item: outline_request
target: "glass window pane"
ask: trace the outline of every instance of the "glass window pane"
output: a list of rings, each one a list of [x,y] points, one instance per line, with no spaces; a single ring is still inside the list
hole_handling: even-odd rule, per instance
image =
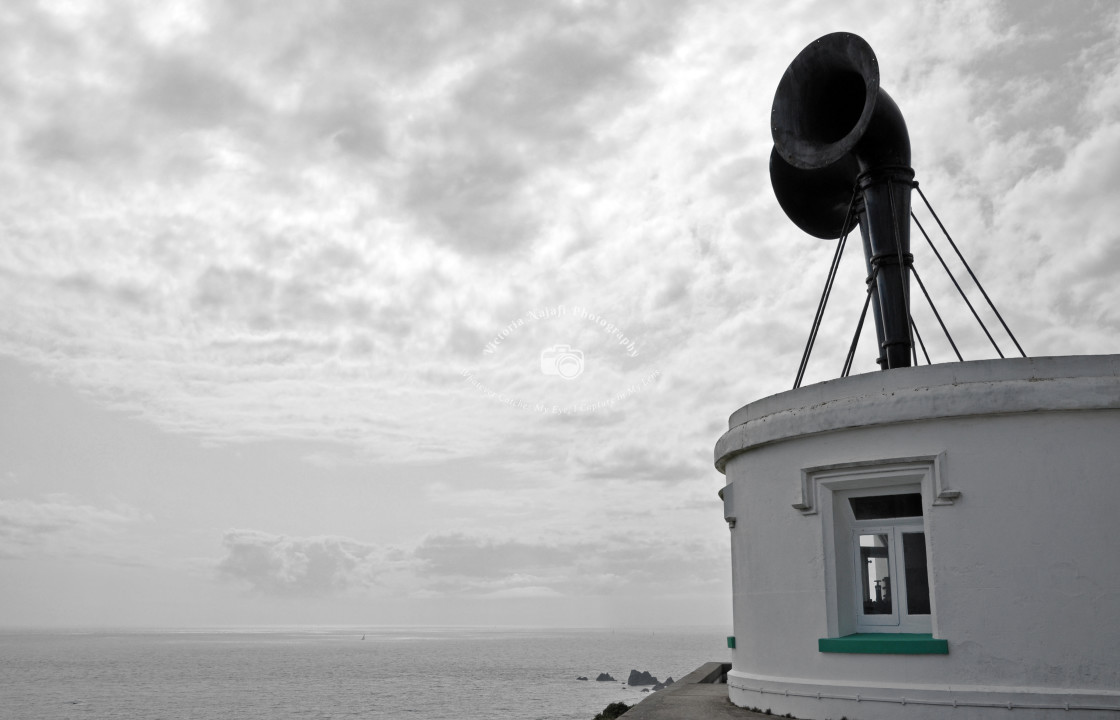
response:
[[[907,604],[907,613],[913,615],[930,614],[930,601],[928,577],[926,558],[926,549],[924,533],[920,532],[904,532],[902,537],[905,572]]]
[[[868,520],[907,517],[920,517],[922,513],[921,493],[907,493],[906,494],[882,495],[849,498],[849,502],[856,520]]]
[[[864,615],[889,615],[893,613],[891,582],[889,575],[889,534],[861,534],[859,537],[863,611]]]

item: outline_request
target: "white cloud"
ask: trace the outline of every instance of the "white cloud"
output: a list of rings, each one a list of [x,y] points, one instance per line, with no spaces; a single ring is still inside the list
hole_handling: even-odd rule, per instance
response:
[[[778,78],[800,48],[826,32],[852,28],[876,48],[885,86],[907,115],[919,181],[1030,354],[1116,351],[1116,196],[1117,11],[1097,3],[1065,10],[986,1],[845,6],[810,0],[774,5],[376,1],[326,6],[302,3],[84,4],[63,9],[10,4],[0,9],[0,217],[4,217],[0,253],[0,351],[167,430],[215,443],[286,440],[331,443],[349,463],[482,461],[508,475],[506,485],[470,473],[434,495],[462,502],[469,515],[393,560],[387,548],[334,536],[282,537],[248,530],[227,535],[223,573],[265,593],[547,593],[656,582],[600,546],[611,521],[642,538],[641,513],[680,538],[697,537],[719,517],[697,509],[686,523],[667,519],[694,492],[710,496],[721,483],[709,456],[729,414],[746,402],[791,386],[833,246],[799,234],[777,206],[769,186],[770,105]],[[864,296],[859,244],[850,247],[810,367],[809,382],[837,376]],[[624,330],[641,352],[630,358],[587,322],[543,322],[521,329],[492,356],[484,343],[530,309],[560,305],[586,307]],[[946,282],[916,235],[916,260],[972,359],[993,354]],[[541,373],[540,351],[563,342],[586,352],[586,373],[570,383]],[[562,407],[609,399],[657,371],[656,380],[607,409],[558,416],[512,407],[497,396]],[[23,525],[20,538],[64,537],[66,532]],[[682,552],[653,544],[673,569]],[[874,357],[861,349],[855,370],[871,371]],[[490,398],[461,375],[464,368],[496,395]],[[481,576],[489,553],[502,571]],[[475,573],[451,574],[452,556]],[[489,533],[498,521],[510,523],[507,537]]]
[[[435,534],[408,549],[396,549],[333,536],[292,537],[251,530],[230,530],[223,537],[224,554],[215,566],[220,578],[246,584],[253,592],[282,597],[302,597],[356,595],[400,597],[475,597],[488,599],[569,596],[627,595],[643,592],[701,592],[724,581],[720,552],[699,543],[666,538],[650,532],[629,536],[607,531],[595,542],[570,537],[528,541],[474,533]]]
[[[131,506],[119,503],[110,508],[88,504],[75,497],[64,494],[51,494],[40,500],[24,499],[0,499],[0,556],[21,557],[42,553],[55,556],[82,557],[125,563],[138,562],[139,554],[130,550],[125,542],[126,535],[139,524],[152,521],[152,517]]]
[[[349,539],[329,536],[311,537],[291,537],[250,530],[229,530],[223,536],[224,555],[216,566],[219,576],[246,583],[257,592],[286,596],[319,596],[378,587],[382,578],[397,569],[402,563],[399,553]]]
[[[646,592],[700,592],[720,584],[724,579],[720,553],[686,540],[668,539],[646,531],[629,534],[614,533],[608,529],[599,533],[596,540],[557,537],[535,541],[503,539],[478,535],[458,534],[429,537],[416,548],[415,556],[424,562],[421,572],[428,590],[447,595],[511,596],[518,593],[542,595],[542,588],[553,594],[575,596],[631,595]]]
[[[464,424],[453,452],[485,452],[520,423],[543,423],[484,400],[466,382],[448,383],[465,362],[447,357],[448,346],[463,352],[530,307],[580,303],[622,326],[642,344],[642,360],[628,364],[601,351],[583,381],[578,395],[541,391],[539,367],[507,357],[490,384],[560,403],[599,398],[670,362],[684,370],[716,351],[741,358],[747,336],[788,354],[814,289],[798,285],[797,303],[779,306],[791,232],[766,195],[767,102],[791,47],[756,42],[769,23],[788,28],[787,19],[706,7],[535,6],[380,3],[374,7],[258,12],[249,7],[139,12],[143,36],[123,36],[110,47],[88,42],[76,24],[33,12],[23,19],[86,69],[80,76],[58,63],[55,84],[27,94],[9,130],[44,151],[70,153],[63,164],[35,154],[12,156],[13,197],[27,208],[0,263],[14,278],[5,297],[18,310],[0,338],[6,351],[56,371],[169,427],[225,438],[290,436],[362,440],[372,453],[412,457],[427,450],[407,433],[438,407],[486,421]],[[694,389],[714,402],[733,379],[718,371]],[[737,337],[715,333],[746,307],[752,314]],[[81,23],[117,27],[122,18],[94,13]],[[617,427],[625,415],[596,415],[593,424]],[[89,163],[119,170],[93,182]],[[32,58],[45,53],[42,43],[25,45]]]

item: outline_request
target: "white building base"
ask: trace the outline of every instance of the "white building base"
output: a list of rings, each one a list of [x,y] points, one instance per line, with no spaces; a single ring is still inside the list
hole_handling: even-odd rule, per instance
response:
[[[1120,715],[1120,693],[1073,691],[1057,688],[1029,688],[974,685],[938,686],[917,684],[853,683],[750,675],[732,670],[727,677],[730,700],[738,706],[772,711],[775,715],[791,714],[798,718],[848,718],[852,720],[898,720],[902,718],[923,720],[988,718],[1014,718],[1022,720],[1042,720],[1060,717],[1079,720],[1116,720]]]
[[[890,370],[819,383],[759,400],[736,411],[715,448],[716,467],[727,475],[723,511],[731,529],[734,635],[728,693],[735,704],[813,720],[905,720],[913,718],[1120,718],[1120,386],[1120,355],[979,361]]]

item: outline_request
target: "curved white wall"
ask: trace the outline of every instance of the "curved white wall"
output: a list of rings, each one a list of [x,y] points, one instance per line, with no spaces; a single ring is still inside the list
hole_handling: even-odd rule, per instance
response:
[[[891,370],[827,382],[765,398],[736,411],[716,448],[716,466],[726,473],[725,515],[736,518],[731,530],[736,648],[728,681],[732,702],[807,718],[977,717],[1014,711],[1015,717],[1120,717],[1120,355],[984,361]],[[922,489],[933,612],[933,636],[948,641],[948,655],[879,655],[818,652],[818,640],[851,632],[837,613],[826,498],[812,473],[926,462],[931,469]]]

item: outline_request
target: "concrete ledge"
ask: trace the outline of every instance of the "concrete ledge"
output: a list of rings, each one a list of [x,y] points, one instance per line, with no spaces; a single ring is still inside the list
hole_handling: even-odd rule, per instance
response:
[[[728,431],[718,441],[714,451],[716,468],[723,473],[730,458],[754,448],[792,438],[847,429],[959,417],[1025,413],[1120,409],[1120,355],[1004,359],[954,363],[896,369],[832,380],[767,397],[745,406],[731,415]]]
[[[730,663],[709,662],[682,678],[681,682],[687,684],[726,684],[726,675],[731,667]]]
[[[746,720],[772,717],[750,711],[733,705],[728,698],[728,687],[725,683],[727,673],[731,667],[731,663],[710,662],[701,666],[667,688],[653,693],[633,706],[622,716],[627,720]]]

